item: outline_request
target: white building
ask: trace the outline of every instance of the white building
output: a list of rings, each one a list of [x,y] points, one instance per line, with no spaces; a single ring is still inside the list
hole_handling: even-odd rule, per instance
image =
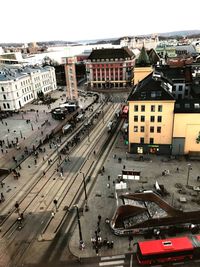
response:
[[[20,67],[3,67],[0,71],[0,110],[5,111],[13,111],[18,110],[26,104],[32,101],[38,97],[38,93],[42,92],[46,94],[54,90],[57,88],[54,68],[49,66],[43,67]]]

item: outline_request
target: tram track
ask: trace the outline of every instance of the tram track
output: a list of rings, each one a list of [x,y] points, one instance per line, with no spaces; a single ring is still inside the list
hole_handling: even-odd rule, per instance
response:
[[[42,178],[43,178],[43,171],[48,172],[51,168],[55,168],[55,163],[57,163],[58,159],[58,151],[56,150],[49,155],[48,159],[49,159],[53,160],[50,166],[46,164],[46,168],[44,168],[44,165],[38,168],[35,179],[33,179],[34,181],[32,184],[28,183],[22,192],[16,191],[15,194],[10,197],[11,198],[6,201],[7,206],[8,205],[13,202],[13,198],[18,198],[18,202],[20,206],[20,208],[23,201],[24,201],[36,186],[40,183]],[[78,126],[74,131],[74,132],[65,138],[64,139],[60,145],[59,150],[58,148],[59,152],[60,152],[69,140],[72,140],[74,136],[78,133],[83,126],[84,122]],[[13,208],[7,212],[7,215],[0,225],[1,229],[1,232],[5,233],[2,227],[8,220],[13,214],[15,211],[14,204],[14,202],[12,206]],[[54,173],[45,180],[44,184],[37,186],[41,189],[40,191],[45,187],[47,183],[51,178]],[[98,112],[99,108],[103,108],[103,103],[101,106],[96,109]],[[2,214],[6,212],[2,208],[1,212]],[[93,115],[88,118],[92,120]],[[17,196],[20,194],[22,197]],[[23,210],[26,211],[25,207]],[[3,234],[2,238],[5,235]],[[28,156],[31,157],[31,156],[32,155]]]
[[[34,199],[40,195],[38,194],[42,194],[42,190],[46,190],[45,189],[48,183],[52,178],[55,173],[54,171],[48,179],[47,178],[42,187],[41,188],[38,183],[38,180],[35,185],[31,188],[33,189],[37,186],[36,185],[40,187],[40,188],[41,190],[37,192],[33,193],[32,190],[27,194],[24,197],[24,199],[29,197],[29,205],[26,203],[24,211],[29,212],[39,212],[38,209],[40,209],[40,203],[36,207],[33,203],[33,197],[32,200],[30,194],[34,195],[35,193]],[[72,180],[71,185],[68,190],[68,191],[63,192],[65,191],[59,193],[59,189],[63,188],[63,184],[61,184],[55,195],[61,194],[60,195],[62,198],[59,205],[59,210],[67,195],[68,196],[69,196],[69,192],[70,190],[77,180],[78,175],[77,177],[76,175]],[[29,242],[26,243],[26,248],[24,252],[16,253],[22,255],[19,257],[23,256],[25,252],[35,239],[35,235],[33,235],[33,238],[29,237]],[[87,153],[85,153],[85,158],[88,159],[89,155],[93,152],[95,145],[95,137],[93,146],[91,140],[90,142],[91,148],[89,149]],[[49,214],[52,209],[52,198],[50,202],[46,204],[45,214]],[[14,231],[10,228],[15,226],[15,224],[16,220],[11,226],[3,235],[4,238],[6,234],[9,236],[10,231],[16,233],[15,229]],[[79,185],[75,185],[77,186],[77,191],[75,195],[79,195],[79,193],[82,189],[83,185],[82,186],[83,180]],[[78,146],[80,151],[81,151],[88,141],[87,136],[83,138],[87,141],[81,143],[83,144]],[[40,218],[42,221],[45,220],[47,221],[47,216],[45,215]],[[105,121],[110,118],[110,114],[108,114],[108,119],[105,115]],[[54,164],[56,164],[58,159],[55,155],[55,159]],[[10,241],[12,241],[8,243],[11,243],[15,239],[9,237]],[[81,164],[81,169],[84,167],[85,163],[84,161],[82,165]],[[51,185],[50,190],[54,185],[57,182],[53,181],[55,182]],[[58,149],[60,149],[60,151],[65,144],[63,141],[63,145]],[[69,206],[71,206],[74,200],[73,198]],[[99,132],[99,128],[97,128],[96,132]],[[34,209],[30,208],[33,204],[34,208]],[[20,206],[22,206],[22,202],[21,201]],[[56,231],[56,233],[59,228],[59,226]],[[39,182],[42,179],[40,178]],[[51,166],[52,167],[48,169],[50,169],[53,167]],[[72,153],[72,151],[69,152]],[[49,212],[46,211],[49,210]],[[77,146],[76,149],[77,151]],[[53,168],[55,167],[54,165]]]

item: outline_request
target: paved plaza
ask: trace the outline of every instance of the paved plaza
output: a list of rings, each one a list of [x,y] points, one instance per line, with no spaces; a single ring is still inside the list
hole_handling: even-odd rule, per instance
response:
[[[193,190],[186,188],[188,168],[188,163],[191,163],[192,167],[189,178],[189,186],[199,186],[200,182],[197,181],[197,177],[200,173],[200,165],[198,161],[186,161],[184,157],[177,160],[168,160],[168,158],[164,156],[148,155],[144,161],[138,161],[139,156],[137,155],[126,154],[128,148],[124,143],[122,135],[121,134],[115,144],[114,149],[110,153],[105,163],[104,162],[105,171],[102,176],[100,173],[97,178],[95,186],[89,196],[89,212],[83,212],[83,216],[81,216],[81,224],[85,249],[80,251],[79,246],[79,237],[78,226],[75,230],[69,245],[70,250],[76,257],[91,257],[96,255],[96,253],[92,246],[91,238],[95,238],[95,231],[97,228],[98,215],[101,215],[100,230],[100,234],[102,240],[106,239],[114,242],[114,247],[111,249],[103,246],[99,251],[99,256],[105,256],[121,254],[130,252],[129,249],[129,242],[128,237],[115,236],[112,232],[108,224],[105,222],[106,218],[111,219],[115,211],[117,204],[116,200],[113,196],[115,195],[115,188],[113,183],[121,172],[125,165],[126,170],[130,170],[141,171],[141,181],[129,181],[128,184],[129,192],[134,192],[143,187],[145,190],[154,190],[154,186],[156,181],[164,186],[170,194],[164,200],[176,207],[185,211],[198,210],[200,206],[192,200],[195,198],[199,199],[198,193],[194,198],[193,193]],[[187,201],[184,203],[180,203],[180,197],[184,195],[179,194],[176,185],[177,183],[183,185],[186,191],[185,197]],[[132,244],[144,238],[143,236],[135,236],[133,239]],[[163,170],[169,170],[169,175],[162,176]],[[118,157],[122,157],[122,162],[118,164]],[[131,245],[131,251],[134,251],[135,247]],[[121,190],[122,194],[128,190]],[[63,261],[65,258],[65,254],[63,254]],[[108,176],[110,176],[110,181],[108,181]],[[116,158],[112,157],[116,154]],[[177,172],[177,167],[180,170]],[[109,182],[110,187],[107,186]]]

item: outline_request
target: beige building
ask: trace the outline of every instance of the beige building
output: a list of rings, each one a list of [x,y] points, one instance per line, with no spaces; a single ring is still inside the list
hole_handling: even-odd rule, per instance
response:
[[[174,124],[173,135],[172,150],[172,154],[177,155],[189,154],[195,152],[196,152],[200,153],[200,142],[197,141],[198,137],[200,137],[200,100],[186,100],[184,101],[180,101],[176,103],[174,113]]]
[[[135,67],[134,70],[134,75],[133,84],[136,85],[138,83],[151,73],[153,72],[153,68],[151,66],[149,67]]]
[[[129,104],[129,152],[133,153],[137,153],[141,154],[146,153],[167,154],[171,153],[171,149],[173,126],[173,117],[174,105],[175,101],[173,97],[170,92],[172,89],[171,85],[166,82],[166,80],[156,80],[151,73],[137,85],[130,96],[128,100]]]
[[[70,100],[76,100],[78,99],[78,95],[77,84],[76,75],[75,64],[77,61],[75,57],[70,57],[72,58],[66,58],[65,70],[66,82],[67,85],[66,98]]]
[[[128,101],[129,103],[129,152],[141,154],[150,153],[161,154],[184,155],[200,155],[200,100],[190,99],[180,99],[176,100],[172,94],[172,86],[167,79],[155,77],[152,73],[136,85],[129,97]]]

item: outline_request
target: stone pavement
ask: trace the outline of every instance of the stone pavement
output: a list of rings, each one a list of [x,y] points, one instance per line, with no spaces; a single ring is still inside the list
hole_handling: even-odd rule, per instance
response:
[[[155,182],[157,181],[161,184],[164,184],[165,188],[172,194],[165,199],[170,205],[173,201],[174,206],[179,207],[185,210],[199,209],[198,205],[191,201],[190,190],[187,191],[186,198],[189,200],[184,204],[180,204],[178,200],[180,196],[177,192],[176,183],[181,183],[184,187],[186,184],[188,163],[185,159],[166,161],[166,157],[162,156],[149,155],[147,161],[138,161],[134,160],[139,155],[134,155],[126,154],[127,148],[124,144],[122,136],[119,136],[112,151],[111,151],[104,165],[105,169],[105,173],[102,175],[98,175],[95,186],[88,197],[89,212],[84,211],[81,217],[81,225],[83,240],[85,244],[85,248],[82,250],[79,249],[79,233],[77,225],[70,240],[69,247],[71,253],[77,257],[91,257],[96,256],[96,251],[93,249],[91,239],[95,237],[95,231],[97,228],[98,215],[101,215],[100,230],[100,234],[102,240],[106,239],[114,242],[114,247],[111,249],[104,246],[99,250],[99,256],[109,256],[127,253],[130,252],[129,247],[129,242],[128,237],[115,236],[112,232],[108,224],[104,223],[106,218],[112,219],[117,204],[113,195],[115,190],[113,184],[113,182],[121,172],[125,164],[126,170],[132,170],[141,171],[141,178],[148,182],[143,184],[143,183],[136,181],[129,181],[129,192],[134,192],[135,190],[143,188],[153,190]],[[195,161],[190,163],[192,164],[192,170],[190,174],[189,185],[198,185],[196,178],[200,172],[200,163]],[[132,242],[132,244],[144,238],[141,236],[135,236]],[[169,170],[169,175],[162,177],[162,171],[166,169]],[[119,164],[117,159],[120,155],[123,161]],[[131,251],[134,251],[135,246],[131,245]],[[180,169],[178,174],[176,170],[177,166]],[[116,153],[116,159],[112,156]],[[110,177],[110,182],[108,181],[108,174]],[[110,188],[108,188],[108,182],[110,184]],[[65,259],[64,254],[62,259]]]
[[[55,149],[54,147],[50,147],[48,143],[42,146],[45,148],[45,152],[39,152],[36,165],[34,155],[32,155],[26,159],[20,164],[21,168],[17,167],[16,170],[20,172],[20,176],[18,179],[14,179],[12,172],[4,178],[5,177],[1,176],[3,183],[0,187],[0,193],[3,193],[5,200],[4,202],[0,203],[0,214],[1,212],[0,222],[14,207],[15,202],[20,200],[22,193],[23,195],[23,190],[29,183],[34,183],[34,179],[29,179],[36,176],[37,173],[41,173],[43,176],[43,171],[48,165],[48,159],[54,151]],[[37,141],[36,140],[41,134],[39,130],[39,132],[35,131],[31,132],[31,136],[27,137],[23,142],[22,146],[29,138],[33,141]],[[0,163],[3,164],[4,159],[6,164],[9,160],[13,161],[11,156],[8,151],[4,158],[0,154]],[[83,106],[87,106],[93,101],[93,97],[88,97],[85,102],[85,98],[82,98]],[[52,128],[60,122],[53,119],[51,119],[51,126]],[[23,121],[19,121],[15,120],[17,127],[19,124],[19,130],[22,124],[23,126]],[[47,110],[47,106],[44,106],[39,114],[43,114],[43,108]],[[11,125],[11,129],[15,129],[15,125]],[[9,120],[14,117],[6,118],[9,124]],[[20,151],[15,149],[17,154]],[[24,115],[28,116],[29,112]],[[27,109],[30,109],[27,104]],[[38,120],[38,126],[40,123]],[[20,116],[19,114],[15,116]],[[31,144],[29,143],[27,146]],[[45,135],[45,128],[44,133]],[[4,122],[5,124],[5,119]],[[26,122],[25,125],[26,127]]]

